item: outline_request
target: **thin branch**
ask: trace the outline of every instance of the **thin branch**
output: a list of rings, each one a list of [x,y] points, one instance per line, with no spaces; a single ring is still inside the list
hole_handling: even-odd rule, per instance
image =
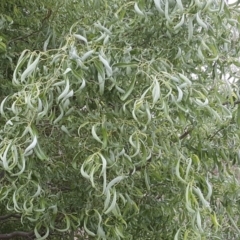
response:
[[[240,100],[236,101],[235,100],[234,105],[240,104]]]
[[[235,101],[234,104],[233,102],[234,106],[238,104],[240,104],[240,100]],[[223,105],[231,104],[231,102],[227,101],[229,102],[225,102],[221,104]]]
[[[219,132],[223,130],[223,128],[221,128],[216,131],[206,139],[211,140],[219,133]]]
[[[181,140],[188,136],[191,132],[192,132],[193,128],[191,128],[189,129],[182,134],[179,138]]]
[[[21,237],[30,238],[34,236],[34,232],[33,231],[31,232],[15,231],[15,232],[3,234],[0,234],[0,238],[1,240],[4,239],[10,239],[16,237]]]
[[[2,221],[12,217],[15,218],[21,218],[21,215],[17,214],[8,214],[10,215],[6,215],[0,216],[0,221]]]
[[[133,175],[136,171],[139,171],[145,167],[152,161],[152,157],[146,161],[145,165],[141,166],[134,167],[136,168],[134,169],[130,172],[129,176]]]
[[[46,15],[41,21],[42,25],[41,28],[35,31],[31,32],[31,33],[24,36],[17,37],[13,39],[8,42],[8,45],[13,42],[15,42],[19,40],[24,40],[25,42],[26,38],[27,38],[37,33],[41,32],[42,29],[45,22],[49,19],[52,14],[52,10],[50,9],[48,9],[48,11]]]

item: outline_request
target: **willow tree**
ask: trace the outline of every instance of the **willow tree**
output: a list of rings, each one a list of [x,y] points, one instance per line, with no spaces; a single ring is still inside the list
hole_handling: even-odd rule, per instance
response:
[[[193,1],[169,0],[112,1],[83,1],[76,3],[80,20],[71,26],[58,47],[49,46],[50,35],[46,38],[41,49],[23,51],[16,62],[12,76],[14,91],[3,98],[0,107],[1,120],[0,167],[1,171],[0,188],[0,239],[6,239],[17,235],[41,239],[118,239],[237,239],[240,235],[239,204],[240,184],[239,179],[240,141],[239,137],[240,115],[238,82],[239,74],[239,3],[229,5],[223,0]],[[71,11],[76,11],[73,4]]]

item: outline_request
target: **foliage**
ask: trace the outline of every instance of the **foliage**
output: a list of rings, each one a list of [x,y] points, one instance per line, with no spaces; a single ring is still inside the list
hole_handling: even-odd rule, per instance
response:
[[[48,8],[57,15],[59,8],[63,14],[55,17],[46,30],[36,26],[40,18],[31,15],[32,23],[23,16],[16,18],[16,24],[25,24],[34,31],[38,31],[37,37],[16,45],[17,62],[12,59],[14,72],[10,73],[2,72],[3,80],[11,76],[13,88],[7,94],[1,93],[0,166],[0,210],[10,221],[1,224],[0,230],[2,234],[17,230],[25,231],[39,239],[72,239],[77,233],[79,239],[87,239],[145,239],[237,239],[240,235],[239,224],[239,168],[240,154],[239,125],[240,113],[238,86],[239,70],[239,8],[236,4],[228,5],[222,0],[196,1],[149,0],[129,1],[88,1],[64,3],[50,6],[44,3],[39,14],[45,16]],[[15,38],[10,34],[22,34],[21,29],[10,31],[11,25],[7,24],[3,37],[8,42]],[[70,11],[73,17],[66,22],[61,22]],[[12,52],[6,46],[4,56],[11,56]],[[35,13],[35,1],[28,12]],[[61,29],[65,28],[69,30],[62,38]],[[81,19],[72,25],[73,19],[78,15]],[[14,219],[22,220],[16,224]],[[24,9],[22,4],[20,9],[26,13]],[[1,65],[7,64],[0,60]]]

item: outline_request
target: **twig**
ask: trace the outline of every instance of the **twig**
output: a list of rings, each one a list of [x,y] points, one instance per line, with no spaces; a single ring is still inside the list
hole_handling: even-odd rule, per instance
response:
[[[191,128],[189,129],[180,136],[179,139],[181,140],[187,136],[192,132],[193,128]]]
[[[217,131],[214,131],[216,132],[212,134],[214,135],[211,135],[206,139],[211,140],[222,130],[224,129],[222,128],[218,129]]]

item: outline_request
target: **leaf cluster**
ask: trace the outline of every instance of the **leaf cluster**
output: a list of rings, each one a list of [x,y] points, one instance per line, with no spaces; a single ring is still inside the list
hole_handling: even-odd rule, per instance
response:
[[[47,29],[43,29],[43,20],[37,29],[39,36],[46,36],[29,49],[22,45],[23,50],[16,61],[12,75],[13,91],[3,95],[0,107],[1,120],[0,139],[0,169],[3,174],[0,180],[0,207],[4,214],[20,214],[22,226],[38,239],[54,238],[55,234],[102,239],[235,239],[239,234],[239,171],[238,166],[240,158],[239,124],[240,114],[238,86],[239,42],[235,39],[239,34],[239,7],[228,5],[223,1],[147,1],[122,1],[82,1],[71,6],[64,2],[52,11]],[[80,15],[80,20],[73,24],[67,21],[68,33],[53,45],[54,37],[51,27],[61,22],[69,10],[73,16]],[[39,13],[48,13],[52,6],[45,4]],[[60,28],[56,27],[55,34],[60,37]],[[33,29],[39,19],[34,17]],[[73,11],[73,6],[77,6],[79,12]],[[1,231],[8,232],[4,226]],[[60,16],[53,16],[61,11]]]

